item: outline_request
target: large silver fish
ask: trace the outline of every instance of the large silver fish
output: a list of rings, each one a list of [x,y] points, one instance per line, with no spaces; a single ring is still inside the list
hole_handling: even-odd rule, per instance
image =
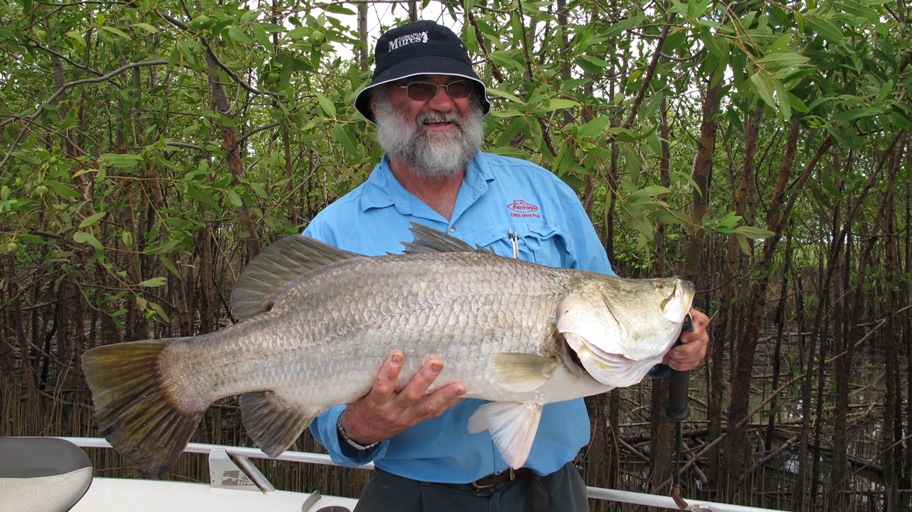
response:
[[[238,395],[244,426],[258,447],[273,457],[287,449],[317,415],[331,406],[352,401],[368,392],[387,353],[398,348],[406,356],[400,384],[405,384],[429,354],[439,356],[445,365],[434,387],[457,381],[466,385],[467,396],[493,401],[479,408],[466,427],[473,432],[488,430],[505,460],[517,469],[526,461],[544,404],[591,395],[639,382],[676,341],[694,296],[693,284],[676,278],[631,280],[583,271],[546,267],[477,250],[456,239],[432,229],[414,225],[415,242],[405,244],[407,254],[367,257],[337,249],[305,236],[290,236],[270,246],[243,271],[232,294],[232,313],[242,321],[213,333],[192,337],[122,343],[94,348],[85,353],[81,362],[93,396],[99,429],[118,451],[147,474],[161,476],[173,465],[210,404],[223,397]]]

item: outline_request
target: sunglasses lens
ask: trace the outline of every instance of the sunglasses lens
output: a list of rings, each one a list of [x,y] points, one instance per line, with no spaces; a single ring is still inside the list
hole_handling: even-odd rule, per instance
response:
[[[418,101],[428,101],[436,95],[437,87],[434,83],[416,82],[414,83],[408,84],[407,89],[408,96],[412,99]]]
[[[458,80],[450,83],[447,88],[449,96],[454,99],[459,99],[468,97],[471,93],[473,88],[471,82],[464,80]]]

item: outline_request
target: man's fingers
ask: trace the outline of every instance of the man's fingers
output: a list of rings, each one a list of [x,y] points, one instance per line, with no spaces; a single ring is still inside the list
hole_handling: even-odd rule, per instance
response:
[[[687,344],[699,341],[705,336],[709,322],[709,318],[701,312],[695,309],[691,309],[692,329],[689,331],[682,331],[680,339],[682,344]]]
[[[404,357],[401,352],[396,351],[389,354],[385,360],[378,374],[374,384],[368,396],[372,396],[379,401],[387,400],[395,395],[398,384],[399,375],[401,371]]]
[[[466,390],[464,385],[460,383],[454,383],[437,390],[431,394],[426,396],[418,403],[413,407],[417,410],[417,414],[425,419],[437,417],[446,410],[454,406],[463,400]]]
[[[706,355],[709,341],[709,336],[707,330],[710,320],[706,315],[693,308],[691,312],[693,330],[681,333],[681,344],[675,347],[666,354],[662,361],[675,370],[684,371],[696,368]]]
[[[406,386],[400,390],[398,384],[405,356],[399,351],[394,351],[387,356],[369,393],[363,397],[350,403],[345,415],[345,429],[352,438],[367,443],[392,437],[423,420],[438,416],[461,401],[466,392],[465,386],[460,383],[451,383],[436,390],[432,393],[427,393],[444,367],[442,361],[436,357],[428,357]]]
[[[398,396],[400,406],[404,407],[408,407],[422,399],[427,395],[428,390],[443,369],[443,362],[436,357],[429,357],[422,365],[406,386],[401,391]]]

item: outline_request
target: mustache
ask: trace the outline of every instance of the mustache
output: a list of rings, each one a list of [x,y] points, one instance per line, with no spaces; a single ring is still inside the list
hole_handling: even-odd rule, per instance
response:
[[[453,123],[458,127],[462,128],[462,121],[460,117],[457,113],[452,111],[446,112],[431,110],[430,111],[419,113],[416,119],[416,123],[419,127],[425,123],[437,123],[448,122]]]

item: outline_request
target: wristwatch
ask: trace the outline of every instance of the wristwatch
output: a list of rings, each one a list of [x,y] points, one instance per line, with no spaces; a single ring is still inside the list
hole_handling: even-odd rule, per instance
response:
[[[342,415],[340,414],[339,418],[336,425],[338,433],[343,440],[350,446],[358,450],[362,451],[367,450],[376,446],[380,443],[379,442],[375,442],[365,445],[360,444],[349,437],[344,428],[342,422]]]

